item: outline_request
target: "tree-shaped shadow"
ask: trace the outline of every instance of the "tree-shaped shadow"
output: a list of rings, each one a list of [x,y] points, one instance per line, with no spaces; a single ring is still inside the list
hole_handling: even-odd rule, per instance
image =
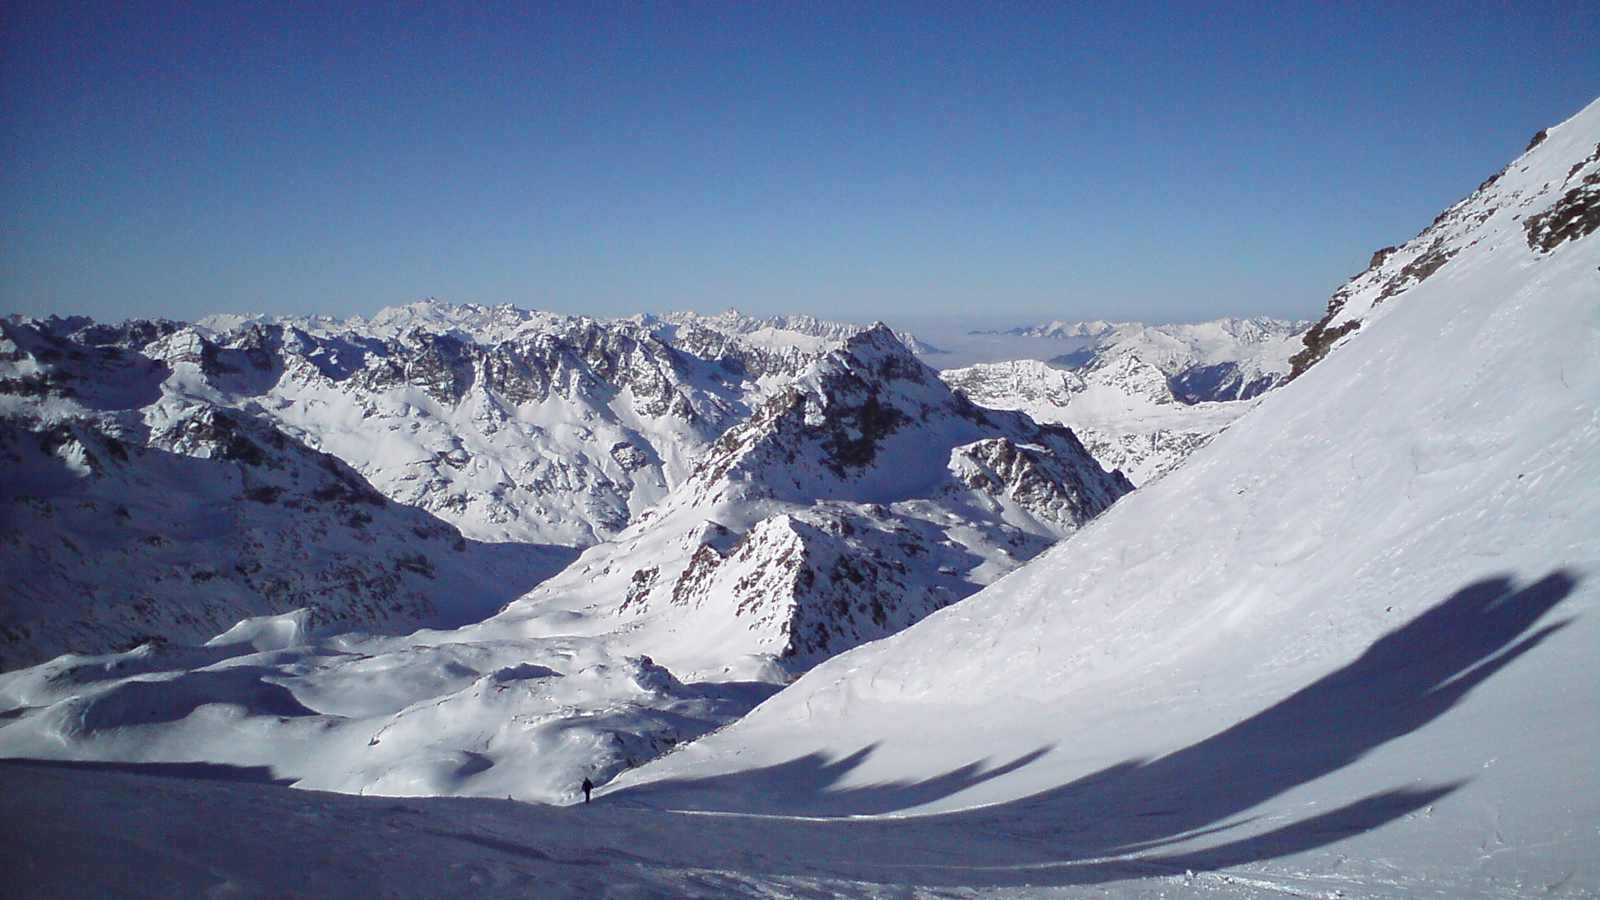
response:
[[[1249,822],[1239,817],[1267,800],[1355,763],[1372,750],[1433,722],[1490,677],[1564,627],[1570,619],[1534,626],[1578,584],[1569,571],[1557,570],[1519,589],[1508,576],[1474,582],[1371,645],[1359,658],[1259,713],[1184,749],[1155,759],[1124,762],[1017,801],[948,814],[839,823],[776,817],[835,817],[907,810],[1017,770],[1050,750],[1046,747],[995,768],[976,762],[931,779],[848,788],[837,786],[875,747],[832,761],[814,753],[768,768],[706,778],[654,782],[615,792],[610,798],[657,808],[755,814],[740,820],[755,841],[764,829],[850,829],[854,860],[832,860],[852,876],[869,880],[898,879],[914,868],[924,883],[996,885],[1092,883],[1149,871],[1211,870],[1313,849],[1380,826],[1425,807],[1459,787],[1460,782],[1380,792],[1318,815],[1238,839],[1170,852],[1161,847],[1228,832]],[[772,834],[774,843],[805,836]],[[1006,839],[988,841],[975,836],[998,833]]]

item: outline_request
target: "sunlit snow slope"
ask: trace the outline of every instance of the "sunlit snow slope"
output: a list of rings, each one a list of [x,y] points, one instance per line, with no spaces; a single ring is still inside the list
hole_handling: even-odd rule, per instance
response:
[[[1359,278],[1334,303],[1364,315],[1362,329],[1159,482],[1138,492],[1034,563],[905,632],[827,661],[735,726],[622,778],[611,793],[654,805],[779,814],[943,813],[952,825],[1006,829],[1014,841],[974,845],[948,868],[965,883],[1008,883],[1024,868],[1033,884],[1082,884],[1109,860],[1140,859],[1156,872],[1233,867],[1325,892],[1482,894],[1595,893],[1600,884],[1600,441],[1600,238],[1595,235],[1600,177],[1600,101],[1560,126],[1395,256],[1398,267],[1431,251],[1446,261],[1396,279]]]

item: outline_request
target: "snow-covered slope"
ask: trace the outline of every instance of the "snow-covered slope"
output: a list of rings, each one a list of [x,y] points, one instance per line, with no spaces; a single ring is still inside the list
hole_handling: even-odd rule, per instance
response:
[[[1104,468],[1121,470],[1134,484],[1143,486],[1173,469],[1217,433],[1254,406],[1255,400],[1185,403],[1178,400],[1165,373],[1131,352],[1097,360],[1078,370],[1064,369],[1035,359],[983,364],[940,372],[943,380],[977,404],[991,408],[1021,410],[1037,421],[1068,425]]]
[[[60,338],[26,325],[0,321],[0,457],[7,473],[0,487],[0,568],[7,574],[7,600],[0,612],[0,670],[69,651],[101,652],[153,639],[201,641],[245,617],[304,609],[315,627],[406,631],[420,624],[458,623],[478,619],[558,569],[572,553],[534,545],[486,545],[465,539],[454,527],[422,511],[392,503],[341,461],[306,447],[266,421],[217,406],[185,388],[199,380],[201,363]]]
[[[1239,882],[1317,893],[1499,895],[1600,891],[1600,768],[1600,657],[1600,259],[1594,196],[1573,188],[1600,180],[1600,101],[1550,132],[1494,182],[1445,217],[1457,225],[1423,242],[1446,261],[1420,282],[1361,278],[1334,300],[1335,312],[1369,310],[1358,336],[1260,404],[1164,480],[1136,493],[1031,565],[902,633],[827,661],[736,725],[621,779],[613,795],[659,806],[810,815],[935,812],[948,827],[981,834],[1003,827],[1008,843],[972,842],[959,860],[961,884],[1005,884],[1021,867],[1033,885],[1092,883],[1141,866],[1151,873],[1228,868]],[[853,832],[862,856],[893,853],[897,825]]]
[[[1358,329],[1384,316],[1391,307],[1387,302],[1426,281],[1458,255],[1492,232],[1503,237],[1520,230],[1528,251],[1537,259],[1567,242],[1591,234],[1600,224],[1600,142],[1591,148],[1568,127],[1565,142],[1536,154],[1550,133],[1544,130],[1534,136],[1526,154],[1483,182],[1476,191],[1438,215],[1419,235],[1402,245],[1384,247],[1374,252],[1368,268],[1334,293],[1324,317],[1306,331],[1300,351],[1293,358],[1292,378],[1303,372]],[[1558,156],[1568,158],[1571,165],[1542,167],[1540,161]]]

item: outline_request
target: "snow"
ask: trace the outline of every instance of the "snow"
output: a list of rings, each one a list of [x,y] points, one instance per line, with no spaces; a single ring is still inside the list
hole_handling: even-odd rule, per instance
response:
[[[1167,375],[1130,352],[1097,361],[1086,369],[1073,371],[1031,359],[982,364],[940,372],[941,378],[974,402],[990,408],[1020,410],[1035,420],[1069,426],[1103,467],[1122,471],[1136,486],[1146,485],[1180,465],[1189,455],[1254,406],[1256,399],[1183,404],[1174,396]]]
[[[533,591],[501,593],[504,609],[476,624],[389,637],[330,627],[316,634],[307,609],[250,618],[195,648],[172,642],[109,655],[69,655],[0,677],[0,698],[23,713],[0,731],[0,756],[270,767],[302,788],[397,796],[452,795],[566,801],[586,775],[600,782],[740,717],[803,667],[857,643],[890,633],[969,593],[1071,532],[1126,490],[1065,437],[1009,413],[985,414],[962,402],[884,328],[855,335],[799,379],[811,392],[784,394],[727,438],[655,510]],[[478,583],[483,597],[546,574],[462,571],[463,560],[447,554],[438,574],[455,589]],[[901,426],[831,449],[836,424],[874,428],[868,409],[896,410]],[[1018,471],[991,469],[962,481],[950,469],[952,457],[980,446]],[[412,551],[417,542],[386,534],[373,551]],[[295,521],[273,504],[242,504],[263,510],[286,532]],[[826,428],[796,428],[802,407],[817,409]],[[89,480],[94,490],[136,496],[123,481]],[[208,455],[229,442],[209,437],[190,449]],[[178,331],[173,341],[199,354],[191,333]],[[381,504],[375,508],[426,519],[422,511]],[[214,527],[182,515],[176,521],[202,532]],[[227,488],[217,490],[220,506],[238,505]],[[181,595],[157,609],[185,612]],[[290,455],[313,452],[284,441]]]
[[[740,646],[727,647],[726,678],[686,683],[637,651],[664,632],[645,622],[630,630],[546,591],[480,624],[395,637],[345,633],[306,640],[292,616],[246,623],[203,648],[152,644],[119,654],[70,656],[0,676],[0,756],[35,759],[0,766],[7,801],[0,864],[27,893],[761,895],[1592,896],[1600,892],[1600,672],[1600,319],[1595,318],[1600,237],[1536,244],[1524,224],[1600,169],[1600,101],[1571,119],[1421,236],[1335,298],[1360,326],[1293,382],[1269,392],[1177,469],[1127,497],[1029,564],[900,632],[823,661],[784,689],[732,680],[764,669]],[[793,451],[795,497],[835,492],[804,510],[698,468],[659,505],[567,570],[574,599],[585,575],[610,592],[670,545],[731,550],[733,533],[769,534],[779,556],[827,514],[977,529],[982,496],[921,495],[913,473],[934,458],[946,479],[961,447],[968,475],[1026,454],[987,455],[940,418],[829,481],[818,445],[776,439],[838,422],[846,444],[862,439],[861,396],[826,382],[851,370],[835,355],[710,451],[723,473],[771,475]],[[682,652],[728,642],[707,617],[672,617]],[[910,379],[890,403],[933,408],[939,385]],[[473,795],[400,800],[286,790],[269,780],[352,793]],[[726,499],[750,502],[727,535],[705,523]],[[856,362],[898,365],[870,332]],[[601,784],[592,806],[575,803],[584,776]],[[1423,275],[1411,263],[1436,251],[1446,260]],[[1156,385],[1127,362],[1119,383]]]
[[[1354,338],[1289,386],[1274,392],[1167,478],[1135,494],[1041,559],[914,628],[827,661],[736,725],[621,779],[610,789],[669,807],[691,802],[751,814],[961,814],[1056,838],[1062,863],[1105,858],[1321,880],[1360,894],[1516,894],[1548,889],[1588,895],[1600,887],[1600,777],[1591,754],[1600,741],[1600,680],[1594,673],[1600,596],[1600,331],[1594,315],[1600,244],[1578,239],[1537,257],[1513,219],[1492,215],[1458,238],[1457,258],[1388,303]],[[1591,106],[1520,162],[1508,191],[1548,181],[1541,203],[1553,199],[1567,170],[1600,136],[1600,104]],[[825,760],[833,769],[810,785],[793,774]],[[983,770],[1019,759],[1028,763],[992,778]]]
[[[1150,324],[1131,322],[1054,322],[1005,330],[939,327],[931,323],[918,327],[921,332],[931,334],[939,347],[927,359],[945,369],[1024,359],[1048,361],[1071,369],[1126,354],[1135,355],[1175,378],[1203,373],[1214,367],[1224,367],[1239,378],[1229,396],[1202,396],[1193,399],[1236,399],[1238,387],[1260,382],[1257,392],[1289,371],[1289,358],[1300,349],[1300,335],[1306,324],[1264,317],[1228,318],[1196,323]]]

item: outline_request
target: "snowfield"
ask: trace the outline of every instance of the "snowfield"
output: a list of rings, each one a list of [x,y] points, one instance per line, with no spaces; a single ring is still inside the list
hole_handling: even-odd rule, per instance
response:
[[[902,631],[825,660],[780,690],[740,667],[690,685],[545,591],[480,624],[408,635],[316,637],[290,615],[251,620],[202,647],[156,646],[97,657],[67,657],[0,676],[0,751],[7,882],[29,894],[412,895],[1141,896],[1480,897],[1600,895],[1600,238],[1600,100],[1538,138],[1521,158],[1338,292],[1289,383],[1268,393],[1180,466],[1125,498],[1030,563]],[[849,505],[896,501],[861,491],[908,491],[925,467],[878,461],[882,478],[826,477],[820,447],[860,448],[865,400],[837,409],[794,402],[799,422],[836,425],[831,443],[775,441],[784,410],[723,443],[724,472],[753,474],[767,501],[810,479]],[[676,487],[663,522],[744,484],[697,471]],[[716,637],[705,620],[667,618],[692,637]],[[590,773],[600,785],[592,805],[577,803],[576,783]],[[952,428],[931,414],[906,440]],[[587,559],[624,559],[630,547],[599,547]],[[395,797],[452,792],[479,798]],[[689,532],[714,547],[721,534]]]

